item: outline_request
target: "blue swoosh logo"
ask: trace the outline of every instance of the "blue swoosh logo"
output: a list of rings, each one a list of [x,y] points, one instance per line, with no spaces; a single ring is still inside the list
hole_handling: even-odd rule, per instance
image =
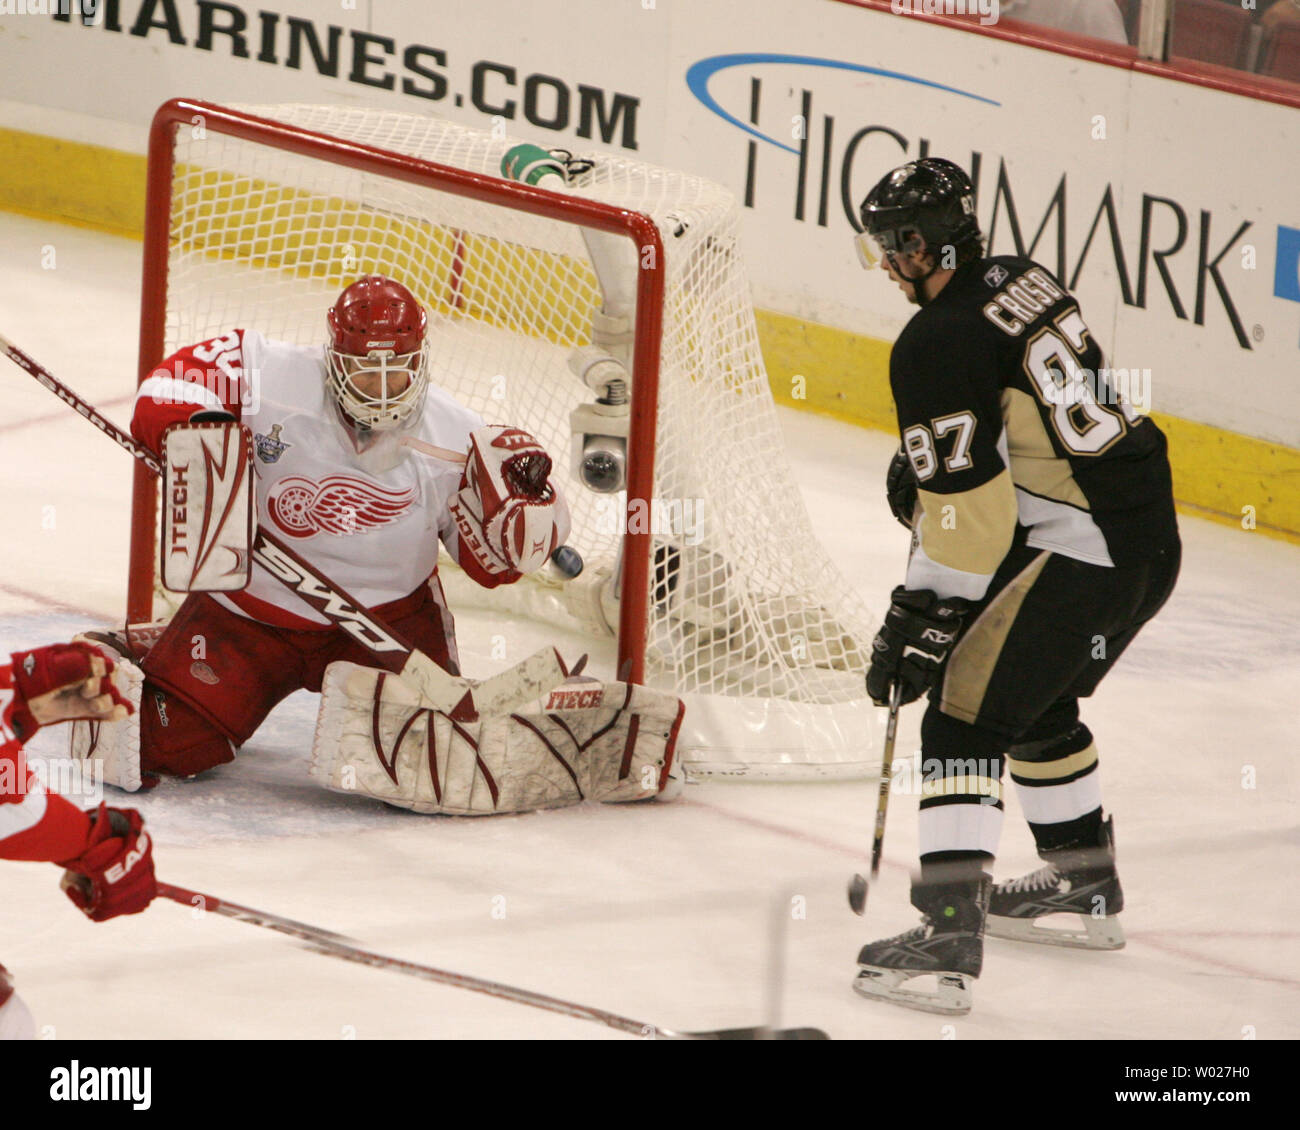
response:
[[[777,64],[815,66],[880,76],[934,89],[994,106],[1001,106],[1000,102],[983,96],[916,76],[869,66],[816,57],[775,53],[739,53],[714,56],[697,61],[686,72],[687,87],[703,105],[724,120],[758,139],[797,155],[800,148],[785,143],[761,132],[724,109],[710,93],[708,85],[713,75],[729,67],[763,64]]]

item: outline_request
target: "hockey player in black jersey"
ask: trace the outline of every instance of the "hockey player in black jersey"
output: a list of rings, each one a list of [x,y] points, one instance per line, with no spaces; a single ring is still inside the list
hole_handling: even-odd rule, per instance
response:
[[[866,266],[877,260],[918,309],[893,346],[889,373],[903,443],[888,476],[891,507],[913,534],[909,566],[874,644],[866,688],[875,702],[886,705],[897,683],[904,705],[929,692],[922,728],[923,789],[919,818],[921,866],[911,892],[924,923],[908,933],[862,947],[855,987],[862,994],[932,1011],[963,1013],[970,1009],[970,981],[981,972],[984,929],[996,936],[1112,950],[1124,945],[1111,822],[1103,818],[1096,748],[1077,701],[1088,696],[1173,589],[1181,556],[1164,435],[1114,393],[1102,353],[1074,298],[1042,265],[1014,256],[984,257],[970,179],[951,161],[928,158],[901,166],[880,181],[862,203],[858,248]],[[1046,867],[995,887],[987,870],[997,852],[1003,812],[1000,790],[1005,762]],[[930,994],[909,983],[921,974],[935,974],[938,990]],[[1063,911],[1073,929],[1051,929]]]

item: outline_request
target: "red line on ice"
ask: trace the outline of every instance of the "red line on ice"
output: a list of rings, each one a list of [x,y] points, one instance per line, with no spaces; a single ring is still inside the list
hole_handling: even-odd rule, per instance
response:
[[[49,423],[72,418],[77,414],[64,407],[64,409],[44,414],[0,423],[0,432],[11,432],[40,423]],[[98,403],[93,406],[102,411],[134,401],[136,394],[133,392],[128,395],[116,397]]]
[[[1273,976],[1256,969],[1186,950],[1155,939],[1154,932],[1128,933],[1128,940],[1145,944],[1168,953],[1255,979],[1300,988],[1300,982],[1295,979]]]
[[[98,624],[114,623],[115,621],[105,616],[102,611],[94,611],[81,606],[67,603],[47,594],[21,588],[10,584],[0,583],[0,592],[63,612],[85,617]]]
[[[863,846],[856,848],[838,841],[796,830],[787,826],[742,814],[708,803],[683,798],[675,803],[697,807],[730,819],[736,822],[819,847],[858,861],[869,858],[865,837]],[[892,867],[906,869],[906,865],[882,859],[882,863]]]

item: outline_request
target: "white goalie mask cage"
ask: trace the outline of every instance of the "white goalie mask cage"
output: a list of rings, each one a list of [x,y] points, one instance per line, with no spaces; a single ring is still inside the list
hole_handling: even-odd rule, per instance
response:
[[[422,409],[428,385],[428,345],[423,343],[417,351],[398,354],[389,349],[376,349],[363,356],[343,352],[329,344],[325,351],[329,388],[344,416],[360,428],[376,432],[395,430],[413,421]],[[390,394],[393,376],[405,378]],[[370,393],[365,390],[371,383],[377,392]]]

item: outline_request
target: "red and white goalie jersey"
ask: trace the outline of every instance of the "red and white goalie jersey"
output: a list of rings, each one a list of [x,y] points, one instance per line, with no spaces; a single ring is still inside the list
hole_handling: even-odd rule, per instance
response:
[[[180,350],[160,365],[139,389],[132,425],[134,436],[156,451],[165,429],[204,409],[224,409],[246,424],[253,436],[258,520],[365,605],[372,608],[401,598],[418,589],[434,572],[440,539],[471,576],[488,587],[516,577],[490,576],[463,547],[449,508],[461,485],[463,465],[409,449],[402,441],[409,438],[459,453],[469,449],[471,432],[483,426],[483,419],[434,386],[429,386],[421,411],[402,428],[365,434],[343,424],[327,383],[324,346],[298,346],[269,340],[256,331],[236,329],[221,337]],[[328,621],[257,566],[246,591],[212,596],[223,607],[268,624],[288,628],[324,627]]]

